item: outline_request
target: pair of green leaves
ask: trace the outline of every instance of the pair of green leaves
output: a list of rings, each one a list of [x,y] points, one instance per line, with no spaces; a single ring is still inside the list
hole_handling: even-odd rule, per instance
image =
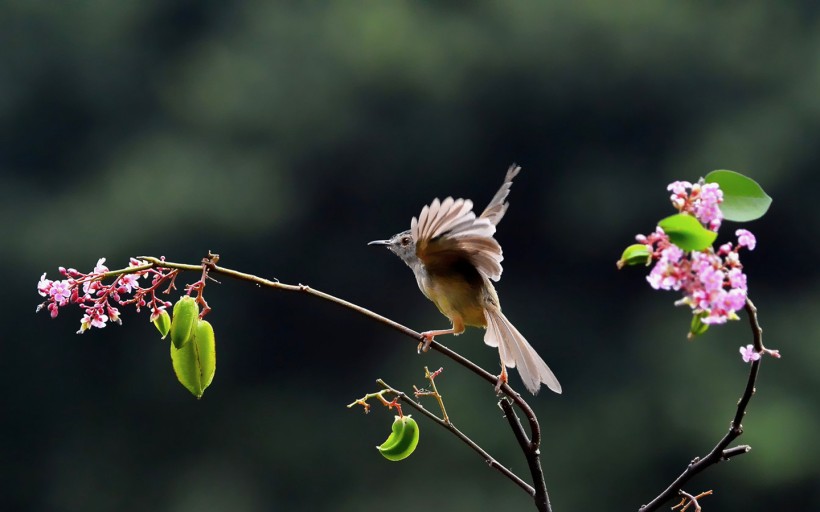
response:
[[[737,172],[726,170],[717,170],[708,174],[705,178],[706,183],[714,183],[718,184],[723,193],[723,201],[720,208],[726,221],[747,222],[762,217],[767,211],[772,201],[771,197],[766,194],[757,182]],[[696,219],[690,215],[684,214],[677,214],[661,220],[658,224],[669,237],[670,241],[685,251],[697,251],[702,250],[712,245],[716,239],[717,233],[706,228]]]
[[[199,306],[191,296],[184,296],[175,304],[172,319],[165,310],[160,315],[154,322],[163,337],[170,333],[171,337],[170,350],[173,368],[179,382],[197,398],[201,398],[205,390],[212,382],[215,372],[215,338],[213,328],[209,322],[199,319]]]

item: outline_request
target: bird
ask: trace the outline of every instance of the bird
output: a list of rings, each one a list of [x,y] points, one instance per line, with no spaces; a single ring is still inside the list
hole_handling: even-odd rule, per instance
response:
[[[420,215],[412,218],[410,229],[399,233],[388,239],[370,241],[368,245],[384,246],[399,257],[413,270],[420,291],[451,321],[452,328],[426,331],[421,334],[423,341],[419,349],[426,351],[436,336],[463,333],[467,326],[485,328],[484,343],[489,346],[498,348],[502,370],[497,381],[496,391],[508,380],[506,368],[517,368],[525,387],[535,395],[543,384],[556,393],[562,393],[561,386],[554,374],[526,339],[502,312],[498,296],[493,283],[499,281],[502,273],[502,248],[494,236],[496,227],[507,211],[509,204],[506,200],[514,179],[522,169],[515,163],[508,168],[503,184],[482,213],[476,217],[471,200],[448,197],[441,201],[437,198],[422,208]]]

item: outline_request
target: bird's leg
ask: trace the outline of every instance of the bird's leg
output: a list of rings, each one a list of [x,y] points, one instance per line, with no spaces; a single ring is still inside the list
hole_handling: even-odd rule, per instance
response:
[[[421,333],[423,340],[418,346],[417,350],[420,352],[427,352],[435,336],[449,334],[458,335],[464,332],[465,328],[462,318],[457,317],[453,319],[453,327],[449,329],[425,331]]]
[[[501,366],[502,369],[501,374],[496,378],[498,379],[495,388],[496,393],[499,393],[502,385],[508,382],[508,375],[506,369],[506,367],[502,361]]]
[[[421,336],[425,339],[419,344],[418,349],[419,352],[427,352],[435,336],[439,335],[450,334],[456,334],[455,329],[451,328],[452,329],[438,330],[426,331],[421,333]]]

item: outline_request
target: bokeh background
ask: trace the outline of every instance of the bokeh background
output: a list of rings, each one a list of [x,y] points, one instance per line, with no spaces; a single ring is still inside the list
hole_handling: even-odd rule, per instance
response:
[[[820,510],[819,417],[818,180],[820,120],[820,9],[816,2],[476,2],[465,8],[454,2],[77,1],[58,2],[11,0],[0,3],[0,205],[4,275],[0,356],[0,508],[5,511],[234,511],[530,510],[531,500],[442,430],[422,420],[422,443],[404,463],[388,463],[372,449],[388,435],[393,413],[376,406],[370,416],[344,406],[376,388],[379,377],[404,390],[423,383],[423,367],[446,367],[439,383],[454,422],[507,465],[528,478],[526,468],[489,387],[435,353],[417,356],[414,342],[332,304],[225,279],[206,288],[219,348],[216,379],[199,402],[175,381],[167,350],[144,313],[124,312],[122,325],[78,335],[80,310],[66,308],[55,321],[35,312],[37,278],[61,265],[89,271],[101,256],[115,269],[137,255],[163,255],[174,261],[195,263],[211,249],[227,267],[331,292],[420,330],[447,326],[398,258],[365,242],[398,233],[431,198],[454,194],[486,205],[513,160],[523,166],[497,237],[505,249],[505,273],[498,287],[506,312],[555,370],[566,391],[561,397],[545,391],[531,401],[545,429],[544,469],[555,510],[636,509],[663,489],[694,456],[705,454],[726,431],[747,376],[737,348],[751,340],[745,319],[686,342],[689,314],[672,306],[677,295],[651,291],[640,268],[616,272],[615,261],[634,236],[672,212],[665,188],[674,179],[694,180],[716,168],[736,169],[758,180],[775,199],[768,216],[750,225],[760,245],[744,262],[769,346],[783,350],[783,360],[765,360],[741,440],[754,451],[713,468],[686,487],[691,492],[716,490],[703,504],[707,510]],[[494,372],[498,360],[475,329],[458,338],[441,340]],[[727,223],[720,237],[730,239],[734,226]]]

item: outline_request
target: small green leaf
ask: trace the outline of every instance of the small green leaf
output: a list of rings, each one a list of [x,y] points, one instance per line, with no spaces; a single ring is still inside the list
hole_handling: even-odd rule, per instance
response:
[[[620,259],[616,264],[619,270],[625,266],[643,265],[648,266],[651,261],[651,252],[645,244],[634,244],[627,247],[624,251]]]
[[[658,224],[669,237],[670,241],[677,246],[686,251],[699,251],[711,246],[718,234],[707,229],[695,218],[686,214],[677,214],[661,220]]]
[[[195,396],[200,399],[204,391],[212,382],[215,372],[215,340],[213,328],[208,321],[198,320],[191,340],[179,349],[172,342],[170,345],[171,357],[174,370],[179,382]]]
[[[757,182],[737,172],[726,170],[717,170],[709,173],[705,178],[706,183],[717,183],[723,192],[723,201],[720,208],[726,220],[741,222],[751,221],[760,218],[766,213],[772,202],[772,198],[766,194]]]

